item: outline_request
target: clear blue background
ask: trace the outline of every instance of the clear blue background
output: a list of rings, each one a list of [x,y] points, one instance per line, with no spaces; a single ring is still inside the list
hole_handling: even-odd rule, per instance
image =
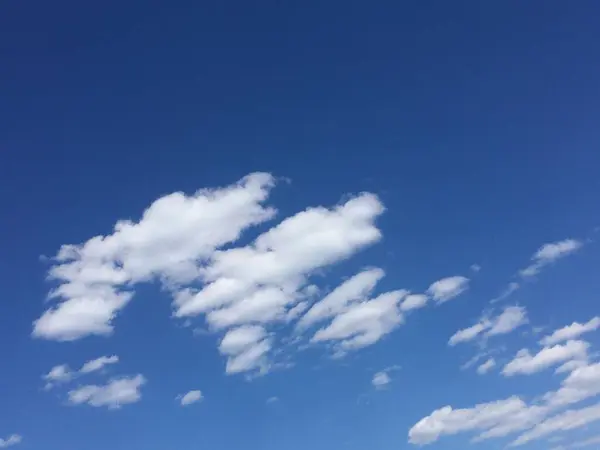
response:
[[[22,449],[287,449],[407,449],[407,430],[419,419],[445,404],[465,407],[515,394],[536,395],[557,384],[550,374],[507,380],[458,370],[475,349],[447,349],[446,340],[456,329],[468,326],[542,243],[569,237],[587,237],[599,223],[600,5],[597,1],[308,1],[75,1],[3,0],[0,4],[0,205],[0,437],[17,431],[24,436]],[[170,319],[171,305],[155,286],[144,286],[116,322],[116,335],[64,344],[30,339],[31,322],[41,314],[48,287],[41,255],[53,255],[61,244],[81,242],[96,234],[107,233],[118,218],[136,218],[154,198],[173,191],[228,184],[257,169],[293,180],[275,191],[272,202],[286,215],[316,204],[333,205],[345,194],[366,190],[378,193],[389,210],[379,223],[385,240],[343,266],[338,274],[349,274],[366,264],[382,266],[388,273],[381,288],[424,289],[431,281],[448,275],[467,274],[472,262],[482,265],[469,293],[444,306],[417,313],[387,339],[338,363],[318,351],[296,355],[297,366],[248,383],[241,377],[227,377],[213,336],[193,337]],[[55,393],[42,393],[40,376],[61,361],[76,366],[93,356],[118,353],[122,372],[144,374],[148,379],[141,402],[114,412],[88,407],[65,407]],[[561,326],[597,313],[600,255],[593,244],[515,295],[513,300],[527,306],[535,325]],[[374,372],[394,363],[403,366],[386,392],[374,392],[369,382]],[[189,409],[178,408],[173,397],[192,388],[203,389],[206,401]],[[449,450],[465,442],[463,437],[441,439],[434,447]],[[516,335],[506,342],[512,352],[534,339]],[[496,440],[481,445],[484,449],[500,448]],[[276,404],[265,404],[273,394],[282,399]]]

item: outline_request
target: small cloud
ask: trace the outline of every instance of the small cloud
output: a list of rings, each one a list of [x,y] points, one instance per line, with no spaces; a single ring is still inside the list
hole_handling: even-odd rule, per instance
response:
[[[442,303],[452,299],[463,293],[468,289],[469,279],[462,276],[452,276],[437,281],[431,284],[427,291],[429,295],[431,295],[436,302]]]
[[[137,375],[133,377],[126,377],[116,378],[103,385],[87,385],[68,392],[69,402],[74,405],[78,405],[86,403],[91,406],[98,407],[106,406],[110,409],[117,409],[126,404],[138,402],[141,398],[140,387],[146,383],[146,379],[141,375]]]
[[[181,395],[176,398],[180,400],[181,407],[182,406],[187,406],[194,403],[198,402],[202,400],[203,396],[200,390],[192,390],[183,395]]]
[[[279,398],[276,396],[271,396],[273,397],[268,398],[266,402],[268,404],[273,404],[279,402]]]
[[[100,370],[106,366],[106,365],[115,364],[119,361],[119,357],[115,355],[110,356],[103,356],[85,363],[80,370],[80,373],[89,373]]]
[[[550,335],[544,338],[539,342],[543,345],[550,345],[576,338],[583,334],[597,330],[600,326],[600,317],[596,316],[586,323],[582,324],[578,322],[574,322],[570,325],[564,327],[555,331]]]
[[[471,271],[476,273],[480,271],[481,270],[481,266],[478,264],[474,264],[470,266],[470,269]]]
[[[7,439],[0,438],[0,448],[7,448],[11,446],[16,445],[22,442],[22,436],[21,436],[17,434],[12,434],[14,435],[10,435]]]
[[[389,384],[390,384],[392,380],[390,376],[391,371],[400,370],[400,366],[396,365],[387,368],[374,374],[371,382],[373,386],[377,389],[381,389],[385,388]]]
[[[494,358],[490,358],[485,362],[478,367],[476,372],[480,375],[486,374],[488,372],[496,366],[496,363]]]
[[[527,267],[521,270],[519,273],[522,278],[528,278],[536,275],[546,266],[558,260],[571,254],[580,249],[584,245],[581,241],[573,239],[566,239],[564,240],[545,244],[541,246],[531,259],[532,263]]]

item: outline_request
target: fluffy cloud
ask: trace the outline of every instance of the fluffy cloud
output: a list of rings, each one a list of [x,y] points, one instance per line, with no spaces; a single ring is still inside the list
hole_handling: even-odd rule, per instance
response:
[[[47,374],[43,376],[43,379],[50,383],[58,383],[65,382],[71,380],[74,374],[72,373],[70,368],[65,364],[61,364],[63,365],[58,365],[53,367]]]
[[[495,367],[496,363],[494,358],[489,358],[487,361],[480,365],[477,369],[477,373],[481,375],[485,374]]]
[[[574,339],[582,335],[582,334],[597,330],[600,326],[600,317],[595,317],[583,324],[576,322],[555,331],[550,335],[544,338],[540,342],[545,346],[557,344],[557,343],[569,340]]]
[[[497,335],[506,334],[523,325],[528,323],[527,314],[525,307],[512,306],[505,308],[501,314],[494,318],[482,318],[479,322],[472,326],[458,331],[449,339],[449,345],[453,346],[459,343],[470,341],[483,334],[488,337]]]
[[[512,444],[518,445],[547,435],[556,431],[572,429],[583,426],[596,420],[595,409],[586,408],[552,416],[561,408],[592,398],[600,394],[600,362],[574,369],[563,381],[557,390],[548,392],[534,403],[528,404],[520,398],[515,396],[502,400],[479,404],[470,408],[456,409],[446,406],[435,411],[418,422],[409,430],[409,441],[414,444],[427,444],[435,441],[442,436],[468,432],[479,432],[474,441],[503,437],[521,431],[527,431]]]
[[[573,253],[582,247],[583,243],[581,241],[573,239],[566,239],[564,240],[545,244],[540,247],[536,253],[532,256],[530,265],[519,272],[522,278],[527,278],[537,275],[544,267],[556,261]]]
[[[428,416],[422,419],[409,430],[409,442],[421,445],[431,443],[444,435],[450,435],[470,431],[482,431],[487,430],[487,434],[483,432],[478,438],[483,439],[500,435],[526,428],[530,422],[532,427],[535,420],[539,418],[540,413],[528,406],[524,401],[517,397],[511,397],[507,399],[488,403],[478,404],[472,408],[460,409],[454,409],[450,406],[446,406],[435,411]]]
[[[77,405],[86,403],[92,406],[97,407],[107,406],[110,409],[117,409],[124,405],[138,402],[141,398],[141,386],[145,384],[146,380],[142,375],[137,375],[133,377],[125,377],[113,379],[104,385],[86,385],[76,389],[69,391],[68,396],[69,402],[74,405]]]
[[[573,360],[587,360],[587,351],[589,347],[589,343],[582,341],[569,341],[565,344],[551,347],[546,347],[533,356],[527,349],[521,349],[517,354],[513,360],[506,364],[502,371],[503,375],[510,376],[517,374],[530,374],[535,373],[562,362]]]
[[[381,295],[373,299],[351,306],[344,312],[335,317],[329,325],[317,331],[313,337],[312,342],[334,341],[338,342],[339,350],[344,351],[365,347],[376,342],[403,322],[403,317],[399,309],[399,302],[406,295],[405,291],[393,291]]]
[[[7,439],[0,438],[0,448],[5,448],[18,444],[22,442],[22,436],[21,436],[17,434],[13,434],[6,438]]]
[[[269,173],[254,173],[227,187],[201,190],[193,195],[174,193],[155,200],[137,221],[118,221],[109,235],[94,237],[79,245],[63,245],[52,261],[48,277],[58,283],[48,296],[55,303],[34,323],[33,336],[62,341],[76,340],[90,335],[107,336],[113,332],[115,318],[134,297],[136,285],[142,282],[157,281],[173,298],[174,317],[188,319],[202,315],[208,325],[207,333],[224,333],[219,350],[227,358],[226,372],[269,371],[273,349],[281,340],[274,331],[296,321],[294,341],[304,340],[303,333],[317,326],[306,339],[331,344],[337,355],[375,343],[403,322],[403,312],[424,307],[430,298],[441,304],[467,290],[469,280],[459,275],[434,282],[425,295],[395,290],[372,295],[375,286],[384,275],[382,268],[368,268],[348,279],[319,301],[314,301],[320,290],[312,278],[322,277],[328,268],[355,255],[358,251],[379,241],[382,235],[375,222],[385,209],[376,194],[362,193],[331,207],[311,207],[284,219],[245,245],[234,244],[247,228],[261,224],[275,216],[275,209],[265,204],[275,181]],[[99,360],[85,370],[98,368],[113,361]]]
[[[383,270],[376,268],[366,270],[355,275],[341,284],[321,300],[312,306],[300,320],[298,323],[298,328],[306,328],[323,320],[334,317],[343,311],[347,309],[348,305],[364,301],[371,293],[377,284],[385,274]]]
[[[405,297],[401,304],[400,308],[403,312],[407,312],[415,309],[419,309],[423,307],[427,304],[428,300],[427,295],[421,294],[410,294]]]
[[[183,395],[177,397],[180,401],[181,406],[187,406],[191,404],[195,403],[199,401],[203,398],[203,396],[200,390],[192,390]]]
[[[220,352],[228,357],[226,367],[226,373],[230,374],[249,371],[255,369],[259,369],[263,372],[269,369],[269,365],[266,356],[271,347],[271,339],[267,337],[267,333],[263,327],[255,325],[247,325],[232,329],[226,333],[221,342],[219,348]]]
[[[565,406],[579,402],[589,398],[594,397],[600,394],[600,362],[595,364],[587,365],[574,369],[562,383],[560,389],[548,393],[544,395],[545,402],[553,407]]]
[[[126,289],[137,282],[158,278],[168,285],[192,281],[198,277],[201,265],[218,247],[236,240],[244,229],[272,218],[275,210],[262,206],[274,181],[270,174],[256,173],[246,177],[236,184],[225,188],[199,191],[190,197],[178,192],[158,199],[145,211],[139,222],[118,221],[111,235],[95,237],[80,245],[66,245],[61,248],[49,273],[50,278],[58,281],[60,285],[50,293],[50,298],[60,300],[59,304],[48,309],[34,324],[33,336],[42,338],[65,341],[78,339],[90,335],[110,335],[113,329],[112,321],[118,313],[131,299],[133,294]]]
[[[529,431],[519,436],[516,440],[512,442],[511,446],[517,446],[522,445],[536,439],[538,439],[559,431],[566,431],[583,427],[589,424],[600,420],[600,403],[595,405],[577,410],[569,410],[561,413],[549,418],[538,424]]]
[[[111,356],[103,356],[85,363],[80,370],[80,373],[88,373],[101,370],[107,365],[116,364],[119,360],[118,356],[113,355]]]
[[[456,297],[464,292],[468,289],[469,279],[463,276],[452,276],[437,281],[431,284],[427,292],[433,299],[439,303],[443,303]]]

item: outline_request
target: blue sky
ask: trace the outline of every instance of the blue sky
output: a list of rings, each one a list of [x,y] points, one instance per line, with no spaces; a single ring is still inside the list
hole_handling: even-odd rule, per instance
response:
[[[600,385],[598,300],[600,156],[598,149],[600,6],[595,1],[495,2],[277,2],[33,1],[4,0],[0,6],[0,200],[4,212],[0,221],[0,355],[0,448],[120,450],[257,449],[402,449],[407,448],[558,449],[596,448],[600,438]]]

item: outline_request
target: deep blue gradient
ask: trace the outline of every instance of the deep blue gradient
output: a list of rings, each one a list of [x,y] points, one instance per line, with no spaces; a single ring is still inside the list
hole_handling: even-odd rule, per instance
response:
[[[0,438],[17,431],[25,437],[19,449],[143,450],[234,449],[407,449],[407,431],[417,420],[446,403],[460,408],[517,394],[533,397],[556,385],[551,373],[516,381],[461,372],[458,367],[473,354],[473,348],[447,349],[449,335],[470,324],[542,243],[570,237],[589,238],[600,221],[600,30],[598,1],[351,1],[121,1],[5,0],[0,3],[0,252]],[[31,339],[31,324],[45,308],[47,266],[39,255],[54,255],[60,246],[109,232],[117,218],[137,219],[147,205],[165,193],[226,185],[257,169],[291,179],[274,190],[273,202],[285,216],[312,205],[332,205],[348,193],[368,191],[378,194],[388,210],[379,222],[385,239],[343,267],[346,275],[365,265],[378,265],[388,272],[382,288],[422,289],[435,279],[468,271],[473,262],[482,266],[467,294],[450,304],[417,314],[386,340],[337,362],[317,350],[295,355],[296,366],[250,382],[225,374],[214,336],[194,336],[171,321],[171,304],[155,285],[144,286],[116,322],[116,335],[64,344]],[[534,325],[557,327],[597,314],[600,253],[594,243],[517,293],[514,300],[528,307]],[[123,373],[143,373],[148,379],[142,401],[118,411],[68,406],[52,392],[42,392],[40,376],[60,361],[77,365],[93,356],[118,353]],[[375,393],[370,384],[373,372],[394,364],[402,366],[389,390]],[[204,403],[181,410],[173,399],[179,393],[197,387],[205,393]],[[516,335],[505,340],[512,353],[535,339]],[[439,440],[432,448],[449,449],[464,445],[463,437]],[[500,448],[497,441],[480,444],[483,449]],[[271,395],[280,397],[278,404],[265,404]]]

